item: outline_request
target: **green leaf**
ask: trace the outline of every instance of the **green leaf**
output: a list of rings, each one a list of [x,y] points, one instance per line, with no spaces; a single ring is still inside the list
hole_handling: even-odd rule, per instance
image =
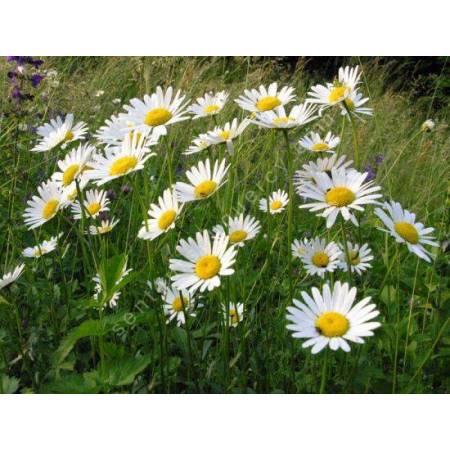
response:
[[[150,363],[152,358],[150,354],[136,357],[127,357],[110,361],[105,365],[102,378],[105,383],[114,386],[121,386],[131,384],[137,375],[145,369]]]
[[[41,391],[44,393],[58,393],[65,394],[63,393],[77,394],[98,393],[100,390],[100,386],[95,382],[94,377],[87,376],[90,374],[69,374],[65,376],[57,379],[43,386]]]
[[[18,388],[19,384],[19,380],[18,379],[14,377],[10,377],[4,374],[1,378],[0,380],[1,384],[1,393],[6,394],[12,394],[16,392]]]

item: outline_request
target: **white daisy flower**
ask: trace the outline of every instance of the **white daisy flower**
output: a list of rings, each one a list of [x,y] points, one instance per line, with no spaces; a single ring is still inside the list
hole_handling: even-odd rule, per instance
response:
[[[183,208],[183,204],[179,204],[174,189],[168,188],[163,193],[163,195],[158,198],[158,204],[151,204],[148,213],[150,219],[144,221],[141,228],[138,233],[138,238],[146,240],[152,240],[174,228],[175,228],[175,221]]]
[[[25,266],[24,264],[19,264],[21,265],[16,266],[12,271],[4,274],[2,278],[0,278],[0,290],[17,280],[22,274]]]
[[[305,254],[307,247],[309,244],[309,239],[305,238],[302,240],[295,239],[291,245],[291,248],[292,256],[298,258],[302,258]]]
[[[228,236],[221,234],[215,235],[212,245],[208,231],[204,229],[203,233],[197,232],[196,239],[190,238],[187,241],[182,239],[177,246],[177,251],[187,260],[175,259],[170,259],[170,270],[178,273],[171,278],[176,289],[181,290],[189,288],[190,292],[194,292],[199,288],[202,293],[206,290],[211,291],[220,285],[220,277],[232,275],[235,271],[231,267],[234,263],[237,249],[234,245],[228,246],[229,242]]]
[[[352,273],[355,272],[360,275],[369,268],[372,266],[369,261],[373,260],[372,252],[367,243],[366,243],[361,246],[358,244],[353,244],[347,241],[348,261],[347,260],[347,254],[341,246],[342,252],[340,256],[339,268],[345,271],[348,271],[348,267],[350,264],[350,269]]]
[[[77,149],[72,149],[65,157],[63,160],[59,160],[57,164],[60,170],[60,171],[54,173],[51,180],[61,183],[64,189],[65,188],[74,182],[83,172],[87,168],[89,168],[88,164],[92,154],[96,151],[95,147],[88,144],[80,144]]]
[[[191,184],[189,184],[182,182],[177,182],[175,186],[176,193],[178,200],[183,203],[207,198],[215,193],[225,182],[224,178],[229,168],[229,165],[226,166],[226,159],[222,160],[219,166],[219,161],[215,161],[212,172],[209,158],[205,162],[200,161],[197,166],[193,166],[186,172],[186,176]]]
[[[117,116],[114,115],[105,121],[105,125],[99,128],[94,136],[101,143],[108,146],[115,146],[119,145],[124,141],[126,136],[129,134],[131,141],[136,134],[138,141],[143,136],[145,139],[145,146],[147,147],[152,146],[157,144],[159,140],[160,134],[153,129],[149,128],[140,130],[133,130],[134,123],[130,121],[127,114],[122,113]]]
[[[266,212],[270,211],[270,214],[277,214],[282,212],[285,208],[289,201],[288,194],[284,191],[280,189],[272,193],[269,197],[269,199],[265,198],[260,199],[259,204],[259,210]],[[268,202],[269,204],[269,210],[268,209]]]
[[[168,87],[165,93],[159,85],[154,93],[150,95],[145,95],[143,100],[135,98],[130,101],[131,106],[127,105],[123,108],[128,112],[128,119],[134,123],[134,127],[140,131],[154,128],[156,133],[163,135],[167,134],[167,126],[190,118],[185,114],[188,101],[183,104],[185,97],[179,89],[173,98],[173,87]]]
[[[244,307],[243,303],[230,303],[229,308],[228,315],[227,310],[225,305],[222,305],[222,312],[225,322],[228,322],[228,326],[233,328],[237,327],[239,323],[243,320],[244,311]]]
[[[192,104],[188,109],[189,112],[193,114],[193,119],[197,119],[203,117],[212,116],[218,114],[223,108],[226,102],[229,95],[226,91],[220,91],[215,94],[211,93],[207,93],[202,97],[197,98],[196,103]]]
[[[378,228],[388,233],[395,238],[396,242],[406,244],[409,251],[414,253],[419,257],[430,263],[432,254],[424,248],[424,244],[438,247],[439,245],[430,234],[435,230],[431,227],[426,228],[422,223],[416,221],[416,215],[403,208],[398,202],[390,201],[383,204],[385,211],[380,208],[375,208],[375,214],[380,218],[387,229]]]
[[[364,98],[362,94],[356,90],[352,91],[340,105],[341,109],[341,115],[348,116],[348,112],[359,119],[359,115],[366,115],[370,116],[373,115],[373,109],[368,107],[364,106],[369,100],[369,98]]]
[[[335,222],[339,212],[345,221],[350,219],[354,225],[358,225],[356,218],[352,212],[352,210],[364,211],[362,205],[379,203],[375,200],[383,195],[374,192],[381,190],[380,186],[374,186],[372,181],[364,183],[368,173],[360,173],[355,170],[337,169],[331,169],[331,176],[324,172],[318,172],[313,175],[314,183],[308,183],[300,185],[300,195],[305,198],[315,200],[315,202],[305,204],[298,207],[303,208],[307,208],[313,212],[323,210],[320,216],[327,218],[326,224],[327,228],[332,227]]]
[[[48,151],[60,145],[63,149],[71,142],[78,140],[83,140],[88,128],[84,122],[79,122],[75,125],[73,125],[73,121],[74,117],[73,114],[67,114],[64,120],[59,116],[47,123],[37,129],[37,134],[41,136],[41,140],[39,142],[31,151],[36,152],[43,152]]]
[[[204,150],[212,145],[212,142],[208,140],[208,134],[204,133],[205,134],[200,134],[199,137],[195,138],[192,142],[188,149],[183,152],[184,155],[188,155],[198,153]]]
[[[248,90],[244,90],[244,95],[239,96],[235,101],[242,109],[252,112],[261,112],[268,111],[287,104],[295,98],[294,88],[286,86],[284,87],[278,92],[277,83],[271,83],[267,89],[262,84],[259,88],[259,90],[254,89]]]
[[[208,131],[206,139],[212,144],[216,144],[225,143],[230,154],[233,154],[234,152],[233,140],[243,133],[244,129],[245,130],[251,121],[244,119],[239,125],[236,117],[231,123],[229,122],[224,125],[224,127],[215,127],[213,131]]]
[[[90,165],[93,168],[87,172],[87,176],[99,186],[112,180],[121,177],[138,170],[142,170],[146,161],[156,153],[150,153],[144,135],[139,136],[135,133],[133,136],[127,135],[122,144],[106,148],[104,154],[100,153],[94,155],[93,159]]]
[[[53,218],[59,210],[61,208],[65,206],[65,202],[63,196],[63,192],[60,185],[53,181],[48,181],[41,184],[38,188],[38,196],[33,196],[32,199],[27,201],[28,208],[27,206],[23,215],[25,224],[31,229],[37,228]]]
[[[259,232],[261,228],[259,221],[249,215],[245,216],[242,212],[238,217],[229,217],[228,220],[227,230],[221,225],[216,225],[213,229],[214,234],[223,234],[228,235],[230,243],[238,246],[239,247],[243,247],[245,242],[254,238]]]
[[[105,211],[109,211],[108,205],[110,202],[107,196],[107,191],[94,189],[86,191],[83,202],[83,206],[85,217],[96,218],[101,212]],[[71,211],[75,220],[79,220],[82,219],[82,215],[81,204],[78,199],[78,201],[72,204]]]
[[[103,220],[101,221],[101,225],[90,225],[89,228],[89,233],[92,235],[105,234],[110,232],[116,226],[119,221],[119,219],[115,219],[113,218],[109,220]]]
[[[251,120],[251,122],[263,128],[286,129],[297,127],[304,125],[318,118],[320,116],[315,115],[316,109],[315,105],[305,103],[293,106],[289,114],[286,113],[285,108],[281,106],[273,110],[257,113],[255,119]]]
[[[423,132],[428,131],[432,131],[435,127],[435,122],[431,119],[427,119],[426,122],[425,120],[421,126],[421,129]]]
[[[318,133],[312,132],[310,134],[305,136],[298,141],[299,145],[305,149],[312,152],[317,153],[325,152],[329,153],[333,153],[333,149],[340,143],[340,137],[334,135],[329,131],[323,139],[322,139]]]
[[[305,268],[310,276],[317,275],[323,278],[326,272],[333,272],[338,268],[341,251],[338,245],[334,242],[327,243],[325,239],[316,238],[304,243],[304,254],[299,256],[305,266]]]
[[[172,320],[176,320],[178,326],[184,325],[186,321],[185,311],[189,317],[195,317],[196,315],[194,311],[195,302],[190,292],[186,290],[179,291],[175,287],[167,287],[162,295],[164,303],[163,307],[165,315],[168,316],[167,323],[171,322]]]
[[[292,337],[307,340],[302,344],[303,348],[312,347],[311,353],[316,354],[328,345],[333,352],[340,348],[346,352],[350,351],[349,341],[360,344],[364,343],[364,337],[373,336],[373,330],[380,326],[380,322],[370,322],[380,314],[374,303],[369,303],[372,297],[367,297],[357,303],[353,306],[357,292],[355,287],[350,289],[348,283],[341,284],[338,280],[331,291],[330,286],[326,283],[322,289],[322,294],[316,287],[312,288],[312,297],[305,290],[301,294],[305,303],[293,299],[294,306],[288,307],[287,319],[290,323],[286,327],[293,332]]]
[[[353,162],[352,160],[345,162],[347,156],[343,155],[338,158],[338,154],[333,154],[332,156],[325,158],[319,158],[315,161],[311,161],[308,163],[303,165],[303,170],[299,170],[294,173],[294,185],[297,193],[300,195],[300,189],[303,183],[314,183],[314,175],[318,172],[324,172],[331,175],[332,169],[348,168]]]
[[[347,66],[344,68],[339,68],[338,75],[338,80],[340,84],[347,87],[352,91],[354,91],[360,83],[360,78],[361,74],[359,72],[359,66],[351,67]]]
[[[38,258],[55,250],[57,246],[58,240],[63,234],[62,232],[57,236],[51,237],[49,240],[45,240],[41,243],[35,246],[25,248],[22,253],[23,256],[26,257]]]
[[[164,278],[160,277],[157,277],[152,284],[152,281],[148,281],[147,284],[148,285],[150,289],[155,289],[157,293],[161,294],[165,294],[169,286],[167,282]]]

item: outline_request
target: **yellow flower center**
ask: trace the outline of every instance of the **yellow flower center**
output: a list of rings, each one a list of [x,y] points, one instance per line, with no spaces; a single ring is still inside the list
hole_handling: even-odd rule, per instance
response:
[[[44,255],[46,253],[47,253],[46,249],[42,248],[43,247],[39,247],[34,250],[34,256],[37,257]]]
[[[282,206],[282,202],[279,200],[275,200],[271,202],[270,206],[271,210],[277,210],[281,208]]]
[[[322,251],[318,251],[320,252],[317,252],[313,255],[312,260],[313,264],[318,267],[323,268],[327,266],[329,262],[329,258],[327,254]]]
[[[216,190],[217,184],[217,183],[211,180],[205,180],[197,185],[195,188],[195,194],[196,198],[205,198],[209,196]]]
[[[234,244],[242,241],[247,237],[248,233],[244,230],[236,230],[229,235],[229,241]]]
[[[320,316],[316,319],[315,326],[318,332],[325,336],[330,338],[335,337],[339,337],[345,335],[348,330],[350,325],[348,319],[343,315],[339,313],[335,312],[325,312]]]
[[[186,307],[188,302],[186,298],[178,297],[176,297],[172,302],[172,307],[174,311],[179,312],[183,311],[183,307]]]
[[[229,311],[230,321],[232,325],[237,324],[239,319],[238,314],[236,310],[237,309],[231,309],[230,307]]]
[[[44,206],[42,213],[43,218],[47,220],[51,218],[56,214],[59,204],[59,200],[55,199],[50,199]]]
[[[221,263],[218,257],[214,255],[207,255],[200,257],[196,263],[195,267],[195,271],[198,277],[202,279],[208,279],[213,277],[219,273],[221,267]]]
[[[67,131],[64,137],[63,142],[66,142],[71,141],[74,137],[74,135],[72,131],[70,130],[68,131]]]
[[[218,133],[220,137],[224,140],[229,140],[231,136],[231,132],[228,130],[223,130]]]
[[[289,123],[290,119],[291,121],[290,117],[278,117],[272,120],[273,124],[277,125],[281,125]]]
[[[412,244],[417,244],[419,241],[419,234],[417,230],[412,224],[405,222],[397,222],[394,226],[396,232],[406,241]]]
[[[269,96],[259,99],[256,104],[256,108],[261,112],[271,110],[281,105],[281,101],[276,97],[270,96]]]
[[[329,145],[323,142],[319,142],[312,145],[312,150],[317,152],[329,150]]]
[[[176,217],[176,211],[172,209],[165,211],[160,217],[158,221],[158,227],[163,230],[166,230],[174,221]]]
[[[205,107],[204,108],[204,113],[207,114],[213,114],[217,112],[220,108],[220,106],[215,104],[211,105],[209,105]]]
[[[347,92],[348,88],[344,86],[337,86],[332,89],[329,94],[328,99],[330,103],[335,103],[343,100]]]
[[[130,156],[125,156],[117,159],[111,166],[109,172],[109,176],[118,176],[123,175],[127,173],[132,170],[136,166],[138,161],[136,157]]]
[[[346,187],[334,187],[327,192],[325,198],[326,202],[331,206],[343,207],[348,205],[352,203],[356,198],[355,194],[351,190]]]
[[[98,233],[102,234],[110,232],[112,229],[112,227],[110,226],[99,226],[101,227],[97,227],[97,229]]]
[[[76,188],[74,189],[73,189],[71,193],[67,194],[67,200],[72,201],[76,198],[78,193],[77,192]]]
[[[360,261],[359,253],[355,251],[351,251],[350,253],[349,251],[349,256],[351,265],[357,265],[361,262]]]
[[[157,126],[162,125],[169,121],[172,117],[172,113],[165,108],[155,108],[155,109],[148,111],[144,119],[144,123],[149,126]]]
[[[101,207],[101,204],[97,202],[92,202],[94,203],[89,204],[86,208],[89,214],[92,216],[96,214],[100,211]]]
[[[79,165],[78,164],[74,164],[72,165],[71,165],[64,171],[62,181],[64,186],[68,186],[71,182],[72,183],[79,169]]]

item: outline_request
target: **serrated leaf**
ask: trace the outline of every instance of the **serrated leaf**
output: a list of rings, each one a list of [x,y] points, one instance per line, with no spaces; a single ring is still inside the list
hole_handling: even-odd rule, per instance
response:
[[[131,384],[137,375],[141,372],[150,364],[152,358],[150,354],[136,357],[129,357],[113,360],[107,363],[103,369],[102,376],[103,381],[108,384],[114,386],[121,386]]]

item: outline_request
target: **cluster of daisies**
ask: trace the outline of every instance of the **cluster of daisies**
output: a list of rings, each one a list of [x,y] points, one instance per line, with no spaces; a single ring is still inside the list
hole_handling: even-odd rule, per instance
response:
[[[30,199],[23,215],[25,223],[30,230],[41,226],[66,210],[70,210],[72,220],[81,221],[85,234],[105,234],[111,232],[120,220],[108,215],[110,203],[107,193],[102,187],[113,180],[142,170],[157,153],[152,150],[177,122],[212,117],[216,127],[194,138],[183,154],[190,155],[202,152],[212,146],[225,145],[225,157],[215,161],[208,157],[185,171],[185,179],[166,186],[155,203],[150,204],[147,215],[137,235],[141,240],[154,240],[174,229],[177,221],[187,208],[186,204],[204,201],[214,195],[226,182],[237,139],[253,125],[263,128],[282,130],[287,133],[319,119],[327,109],[337,107],[347,118],[370,116],[373,112],[360,90],[360,73],[357,67],[340,68],[337,78],[330,84],[313,86],[306,101],[287,108],[297,98],[292,87],[278,88],[277,83],[246,91],[234,101],[249,114],[242,122],[236,118],[222,126],[217,125],[217,116],[224,108],[230,95],[226,92],[207,93],[191,104],[181,92],[157,87],[156,92],[141,99],[132,99],[122,112],[109,118],[93,135],[96,142],[86,143],[87,127],[82,121],[75,124],[72,114],[54,120],[37,129],[41,139],[31,151],[44,152],[76,143],[55,166],[53,175],[37,188],[37,194]],[[432,255],[423,245],[438,246],[431,234],[433,230],[416,221],[415,216],[396,202],[380,203],[382,189],[367,179],[369,174],[360,172],[339,151],[340,138],[329,131],[323,136],[312,130],[298,141],[298,148],[319,157],[303,166],[289,182],[303,201],[299,207],[310,211],[325,219],[326,230],[347,222],[359,227],[358,217],[367,205],[377,205],[375,213],[385,225],[383,229],[419,257],[429,262]],[[244,211],[237,215],[224,218],[222,223],[179,241],[175,249],[180,256],[169,260],[170,279],[158,279],[150,283],[161,296],[167,320],[182,326],[203,304],[202,295],[221,286],[221,278],[232,275],[238,254],[262,230],[259,220]],[[316,353],[328,346],[333,350],[350,351],[349,341],[360,343],[381,323],[372,321],[379,313],[369,297],[356,302],[356,288],[339,282],[326,282],[321,289],[313,288],[311,294],[302,291],[303,302],[294,299],[294,306],[289,306],[287,318],[294,337],[305,339],[304,345]],[[340,270],[359,275],[371,267],[372,252],[367,243],[345,241],[341,243],[329,241],[325,237],[303,238],[290,242],[293,257],[300,259],[309,275],[323,278],[329,273]],[[280,188],[260,199],[259,210],[265,214],[281,214],[295,200]],[[231,300],[222,306],[225,323],[234,328],[244,319],[245,304]],[[54,250],[62,236],[58,235],[24,250],[22,256],[38,258]],[[24,269],[23,263],[0,280],[0,289],[18,278]],[[94,278],[94,298],[99,299],[104,287],[98,273]],[[115,292],[107,305],[116,306],[121,292]],[[117,285],[132,271],[125,266]]]

